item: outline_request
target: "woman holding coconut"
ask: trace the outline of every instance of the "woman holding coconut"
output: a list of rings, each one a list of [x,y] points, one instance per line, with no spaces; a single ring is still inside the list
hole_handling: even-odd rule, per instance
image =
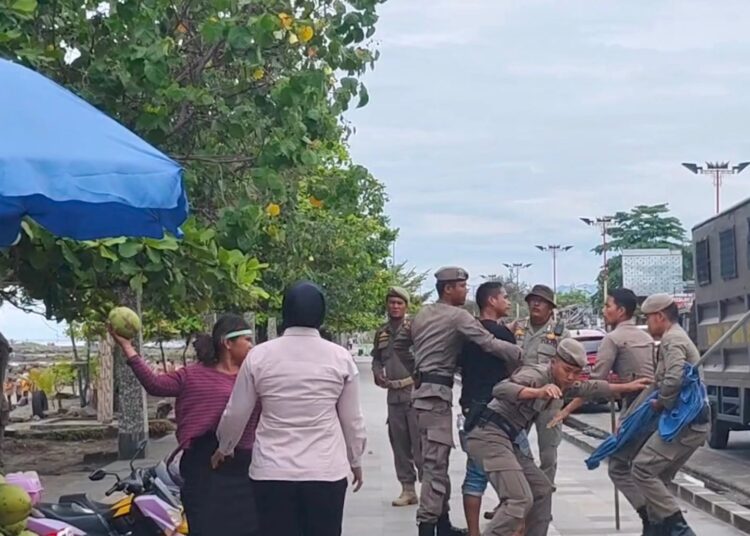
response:
[[[248,472],[260,409],[257,405],[246,427],[233,457],[215,471],[211,468],[210,459],[218,444],[215,435],[216,430],[232,391],[241,365],[252,346],[252,330],[240,315],[224,314],[217,320],[210,335],[200,335],[194,343],[198,362],[175,371],[162,374],[155,373],[138,353],[129,338],[117,333],[113,326],[121,333],[125,332],[114,319],[110,321],[110,333],[121,348],[133,372],[148,394],[155,396],[174,397],[177,427],[176,436],[183,453],[179,468],[184,484],[181,490],[182,500],[188,520],[191,536],[250,536],[257,533],[257,520],[253,489]]]

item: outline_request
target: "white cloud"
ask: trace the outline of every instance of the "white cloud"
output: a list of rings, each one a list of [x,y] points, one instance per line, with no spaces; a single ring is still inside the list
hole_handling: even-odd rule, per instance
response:
[[[514,8],[511,0],[494,0],[490,2],[483,0],[407,0],[388,3],[381,9],[381,19],[389,18],[390,24],[381,24],[377,34],[378,39],[384,47],[391,47],[427,50],[441,49],[486,43],[494,38],[490,31],[500,31],[505,25],[509,14]]]
[[[354,136],[359,143],[374,144],[381,146],[394,146],[403,148],[405,146],[426,146],[431,147],[455,144],[456,140],[455,132],[447,129],[442,130],[422,128],[410,126],[384,126],[373,125],[359,128]]]
[[[641,23],[618,28],[614,24],[602,29],[591,39],[601,44],[627,49],[670,53],[714,49],[718,47],[742,44],[750,44],[750,34],[746,31],[750,23],[750,11],[745,0],[724,0],[720,2],[701,0],[672,0],[667,2],[648,3],[648,16]]]
[[[529,77],[591,79],[598,79],[621,82],[631,80],[643,74],[645,69],[644,65],[637,65],[606,63],[600,63],[598,59],[592,62],[564,60],[547,63],[511,62],[505,64],[504,68],[509,75],[515,77]]]
[[[386,47],[395,47],[425,49],[432,49],[449,46],[459,46],[468,45],[477,40],[477,36],[462,32],[456,32],[452,33],[446,32],[422,32],[424,33],[402,34],[382,38],[382,44]]]
[[[512,221],[501,216],[496,217],[478,216],[467,214],[457,214],[433,212],[420,215],[410,234],[423,237],[430,236],[461,236],[470,237],[474,239],[479,238],[495,237],[523,232],[525,228],[521,221]]]

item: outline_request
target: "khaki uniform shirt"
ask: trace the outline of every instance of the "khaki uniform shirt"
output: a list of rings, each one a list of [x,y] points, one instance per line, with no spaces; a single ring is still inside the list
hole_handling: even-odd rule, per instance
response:
[[[394,340],[393,348],[397,355],[404,355],[413,346],[416,370],[422,373],[430,373],[453,377],[456,371],[458,358],[462,350],[463,344],[467,340],[475,343],[485,351],[507,361],[509,370],[513,370],[518,366],[520,359],[520,351],[516,345],[497,339],[481,325],[479,321],[463,308],[454,306],[439,301],[423,307],[413,319],[410,325],[401,329]],[[412,399],[437,397],[452,404],[453,389],[446,386],[425,382],[418,388],[413,391]]]
[[[654,376],[654,383],[641,393],[631,407],[634,408],[639,406],[641,402],[651,395],[655,390],[659,390],[659,399],[668,410],[673,408],[679,396],[684,378],[684,363],[694,364],[699,360],[700,354],[686,332],[678,324],[674,324],[663,336],[658,347],[656,368]],[[703,379],[703,370],[699,369],[700,378]]]
[[[628,382],[640,377],[654,378],[654,341],[648,333],[636,327],[635,320],[629,320],[619,324],[616,328],[604,337],[597,352],[597,360],[591,372],[591,378],[605,380],[611,371],[617,374],[621,382]]]
[[[523,353],[523,365],[546,364],[556,355],[557,343],[561,340],[570,337],[570,334],[566,328],[560,336],[555,335],[554,330],[557,322],[551,318],[547,323],[536,329],[529,324],[525,330],[518,332],[516,336]]]
[[[700,358],[700,353],[687,334],[678,324],[674,324],[663,336],[659,345],[655,378],[655,383],[659,390],[659,399],[667,409],[673,408],[679,396],[682,386],[684,374],[684,363],[695,364]],[[704,374],[700,369],[701,380]]]
[[[372,365],[373,373],[377,376],[383,375],[389,380],[400,380],[411,377],[414,371],[414,358],[410,351],[405,352],[398,356],[393,351],[393,340],[398,332],[411,322],[407,319],[395,327],[389,322],[380,327],[375,334],[373,348],[371,354],[373,358]],[[387,402],[391,404],[411,402],[412,385],[401,389],[388,389]]]
[[[521,391],[525,388],[538,388],[553,383],[550,365],[544,365],[525,365],[516,370],[510,378],[499,383],[493,388],[493,398],[487,407],[501,415],[517,430],[528,430],[539,414],[558,401],[551,399],[544,399],[522,400],[518,398]],[[612,393],[607,382],[599,380],[590,380],[577,383],[563,393],[567,396],[599,399],[612,397]]]

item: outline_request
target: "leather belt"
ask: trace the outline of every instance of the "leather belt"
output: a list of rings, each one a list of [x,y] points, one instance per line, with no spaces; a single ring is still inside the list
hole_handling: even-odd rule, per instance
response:
[[[438,374],[430,373],[419,373],[419,381],[422,383],[429,383],[441,385],[446,386],[452,388],[454,384],[454,378],[451,376],[447,376]]]
[[[506,433],[511,441],[515,441],[515,440],[519,433],[513,425],[504,417],[498,413],[487,408],[486,408],[481,412],[479,420],[481,424],[487,423],[488,422],[493,424]]]

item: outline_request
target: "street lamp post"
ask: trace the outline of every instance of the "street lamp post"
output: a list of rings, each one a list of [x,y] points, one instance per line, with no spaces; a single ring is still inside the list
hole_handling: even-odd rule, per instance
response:
[[[750,162],[743,162],[731,167],[729,162],[706,162],[706,167],[700,166],[694,163],[681,163],[685,168],[695,174],[711,175],[715,189],[715,206],[716,214],[720,213],[720,191],[724,176],[738,174],[742,172],[746,167],[750,165]]]
[[[591,218],[580,218],[586,225],[598,227],[601,233],[602,241],[603,271],[603,301],[606,301],[608,293],[608,273],[607,250],[607,231],[614,218],[610,216],[601,216],[603,217]]]
[[[580,218],[586,225],[598,227],[601,233],[602,241],[603,271],[603,278],[602,301],[606,303],[608,292],[608,276],[607,249],[607,230],[613,219],[610,215],[594,218]],[[616,530],[620,531],[620,512],[619,493],[615,486],[614,493],[615,519]],[[610,415],[612,435],[616,434],[616,410],[614,400],[610,400]]]
[[[503,263],[504,266],[509,270],[511,278],[511,282],[515,280],[516,288],[520,295],[520,270],[529,268],[533,264],[527,263]],[[520,312],[520,304],[516,299],[516,318],[519,318]],[[513,277],[515,272],[515,278]]]
[[[541,251],[547,251],[551,252],[553,261],[553,293],[556,300],[557,288],[557,258],[558,252],[564,252],[568,251],[573,248],[573,246],[567,245],[563,246],[558,244],[547,245],[547,246],[538,245],[534,246]]]

